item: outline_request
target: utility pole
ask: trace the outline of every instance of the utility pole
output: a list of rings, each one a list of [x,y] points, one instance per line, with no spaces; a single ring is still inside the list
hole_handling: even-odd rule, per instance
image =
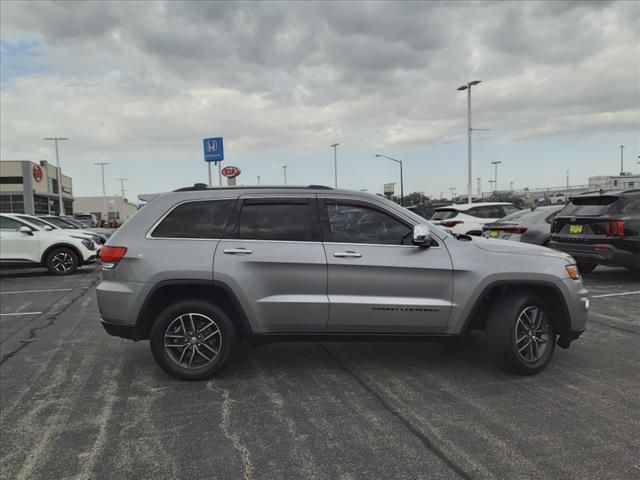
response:
[[[494,183],[494,187],[497,194],[498,189],[497,188],[497,177],[498,165],[502,163],[502,161],[494,161],[490,163],[495,166]]]
[[[56,160],[57,180],[58,191],[59,207],[59,215],[64,216],[65,214],[63,201],[62,196],[62,180],[60,168],[59,156],[58,145],[58,141],[67,141],[69,138],[61,137],[45,137],[44,140],[50,140],[54,141],[55,145]]]
[[[284,184],[286,187],[287,183],[287,165],[282,165],[284,177]]]
[[[119,180],[121,184],[121,195],[124,200],[125,197],[125,193],[126,191],[124,187],[124,182],[128,180],[127,178],[117,178],[118,182]]]
[[[337,161],[337,146],[341,144],[335,143],[330,146],[334,149],[334,186],[337,190],[338,184]]]
[[[105,181],[104,171],[104,167],[105,165],[109,165],[111,163],[105,162],[96,162],[93,164],[101,166],[102,180],[103,202],[103,213],[105,216],[104,220],[106,224],[107,222],[108,224],[108,216],[106,196]]]
[[[619,145],[620,151],[620,159],[621,165],[620,176],[624,176],[623,152],[625,147],[624,145]]]
[[[479,80],[475,80],[458,87],[457,91],[462,91],[467,90],[467,120],[468,126],[467,130],[468,156],[468,181],[467,185],[468,203],[472,204],[472,143],[471,108],[471,87],[477,85],[482,82]]]

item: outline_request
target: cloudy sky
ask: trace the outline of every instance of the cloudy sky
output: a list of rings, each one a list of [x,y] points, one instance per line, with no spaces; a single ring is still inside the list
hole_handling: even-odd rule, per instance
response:
[[[485,192],[494,173],[490,161],[500,160],[499,188],[562,186],[568,169],[572,184],[586,184],[590,175],[619,173],[620,143],[625,145],[625,170],[637,172],[640,152],[640,2],[325,2],[231,2],[0,2],[1,70],[1,159],[56,160],[52,148],[41,137],[57,135],[71,138],[60,147],[63,169],[74,178],[75,195],[101,195],[99,171],[93,162],[106,161],[107,194],[119,191],[118,177],[126,177],[130,199],[139,193],[172,189],[207,179],[202,154],[202,137],[223,136],[227,163],[243,169],[238,183],[280,184],[283,180],[281,165],[286,164],[289,184],[333,184],[333,143],[338,141],[339,186],[381,192],[383,183],[399,180],[397,164],[374,156],[376,152],[404,160],[405,192],[420,191],[436,196],[454,186],[459,194],[466,191],[466,95],[455,88],[474,78],[484,82],[473,89],[473,127],[491,129],[474,133],[474,178],[481,177]]]

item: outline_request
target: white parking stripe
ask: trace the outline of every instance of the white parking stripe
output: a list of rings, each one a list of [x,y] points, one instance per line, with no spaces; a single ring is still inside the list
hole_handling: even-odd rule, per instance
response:
[[[0,292],[0,294],[17,294],[34,293],[55,292],[69,291],[73,290],[69,288],[67,289],[54,289],[36,290],[14,291],[4,291]]]
[[[29,315],[38,315],[42,313],[43,312],[20,312],[16,313],[1,313],[0,316],[10,316]]]
[[[628,292],[616,293],[608,294],[596,295],[590,297],[592,298],[600,298],[609,297],[622,296],[629,295],[640,294],[640,291],[630,291],[632,292]]]

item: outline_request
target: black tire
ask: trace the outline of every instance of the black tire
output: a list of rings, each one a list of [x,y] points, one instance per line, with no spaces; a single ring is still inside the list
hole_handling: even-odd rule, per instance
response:
[[[150,338],[150,345],[153,356],[157,363],[166,373],[180,380],[202,380],[211,378],[223,367],[230,355],[235,350],[237,342],[235,330],[231,320],[224,311],[212,304],[201,300],[183,300],[170,305],[162,311],[152,326]],[[190,320],[194,321],[195,328],[190,328]],[[165,340],[174,347],[165,347]],[[213,322],[206,330],[205,327],[208,321]],[[202,329],[201,339],[196,335]],[[211,357],[210,361],[205,360],[207,355]],[[219,334],[213,333],[217,327]],[[165,339],[165,334],[173,336]],[[204,337],[211,336],[209,340]]]
[[[597,266],[597,264],[595,263],[588,263],[578,262],[578,264],[577,264],[579,272],[583,274],[587,274],[593,272]]]
[[[504,370],[521,375],[533,375],[543,370],[552,358],[555,349],[556,331],[550,308],[535,294],[517,293],[498,300],[490,310],[486,328],[489,352],[493,360]],[[545,344],[540,344],[522,331],[522,326],[526,324],[523,316],[525,311],[529,314],[533,312],[534,308],[543,313],[540,323],[541,328],[547,332]],[[533,355],[533,350],[529,350],[526,345],[532,343],[536,344],[536,356],[531,355],[531,359],[526,358],[531,351]],[[516,329],[523,339],[525,343],[517,343]],[[524,353],[518,351],[524,347]],[[541,339],[546,335],[540,335]]]
[[[72,249],[65,247],[58,247],[50,251],[45,258],[45,265],[50,273],[53,275],[60,276],[69,275],[75,272],[79,266],[79,259],[77,253]]]

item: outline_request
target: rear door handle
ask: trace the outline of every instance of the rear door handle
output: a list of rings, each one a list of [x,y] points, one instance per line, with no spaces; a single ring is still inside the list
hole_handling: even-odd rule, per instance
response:
[[[345,258],[360,258],[362,255],[360,253],[353,251],[347,251],[345,252],[337,252],[333,253],[334,257]]]
[[[253,254],[252,250],[251,250],[244,248],[227,248],[229,249],[224,249],[223,252],[225,254]]]

